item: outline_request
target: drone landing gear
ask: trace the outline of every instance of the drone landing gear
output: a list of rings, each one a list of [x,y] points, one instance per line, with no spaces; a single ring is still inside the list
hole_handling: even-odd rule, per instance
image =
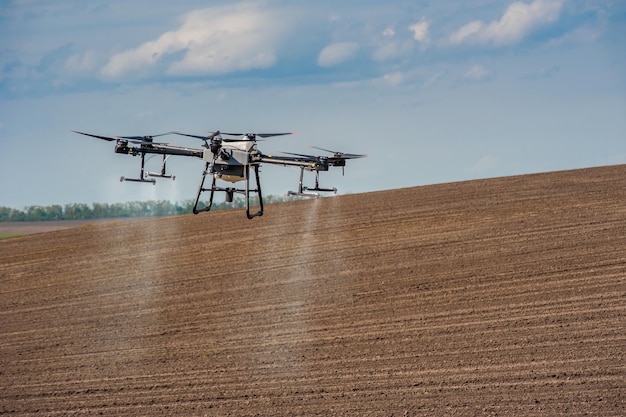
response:
[[[135,182],[146,183],[150,183],[154,185],[156,184],[156,180],[153,178],[126,178],[122,176],[120,179],[120,182]]]
[[[155,177],[159,178],[172,179],[173,182],[176,178],[175,175],[167,175],[162,173],[148,172],[146,174],[147,177]],[[152,181],[155,181],[153,178]]]
[[[316,178],[315,179],[315,187],[307,187],[303,185],[303,176],[305,167],[300,167],[301,172],[300,173],[298,188],[298,192],[290,191],[288,193],[289,196],[296,196],[313,197],[317,198],[321,195],[317,192],[330,192],[337,193],[337,188],[323,188],[319,187],[319,171],[315,171]],[[307,192],[312,191],[314,192]]]
[[[240,189],[232,187],[220,187],[216,185],[217,177],[209,168],[211,164],[207,163],[205,167],[193,209],[194,215],[206,211],[210,211],[213,203],[213,199],[215,192],[225,192],[225,202],[229,203],[233,201],[234,195],[236,193],[244,195],[246,214],[249,220],[263,215],[263,203],[260,183],[258,166],[253,166],[257,189],[250,189],[250,180],[249,176],[250,172],[249,166],[244,166],[244,173],[245,189]],[[253,193],[258,197],[258,210],[252,214],[250,210],[250,194]],[[209,204],[202,208],[198,208],[200,197],[203,192],[210,192]],[[204,188],[204,183],[208,174],[212,176],[212,183],[210,188]]]
[[[160,173],[154,172],[146,172],[145,169],[145,153],[141,153],[141,161],[140,174],[138,178],[126,178],[122,176],[119,181],[122,182],[128,181],[130,182],[149,183],[155,185],[156,181],[154,177],[165,178],[175,180],[175,175],[168,175],[166,172],[166,160],[168,156],[163,153],[163,161],[161,171]]]
[[[166,169],[166,159],[170,157],[165,154],[163,154],[163,158],[162,162],[161,171],[159,172],[148,172],[144,174],[144,178],[151,177],[153,177],[169,179],[175,180],[175,175],[169,174],[167,174]]]

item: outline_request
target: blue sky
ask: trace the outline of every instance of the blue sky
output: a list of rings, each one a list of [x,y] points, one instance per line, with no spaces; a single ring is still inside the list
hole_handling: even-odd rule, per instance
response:
[[[490,0],[431,2],[396,0],[376,1],[178,1],[18,1],[0,2],[0,205],[18,208],[36,205],[166,199],[178,201],[194,198],[203,166],[200,160],[181,158],[170,160],[177,181],[161,180],[155,185],[119,183],[119,177],[137,175],[139,159],[113,153],[113,144],[70,133],[71,129],[106,135],[142,135],[178,130],[196,134],[219,129],[223,131],[298,131],[296,136],[274,138],[258,145],[265,154],[281,151],[311,153],[310,145],[371,156],[350,162],[343,177],[339,169],[321,176],[322,185],[339,187],[340,193],[356,193],[470,179],[626,163],[626,2],[614,0],[528,0],[512,2]],[[262,167],[263,192],[280,195],[297,186],[298,168]],[[193,139],[173,138],[178,145],[197,146]],[[149,169],[159,168],[155,159]]]

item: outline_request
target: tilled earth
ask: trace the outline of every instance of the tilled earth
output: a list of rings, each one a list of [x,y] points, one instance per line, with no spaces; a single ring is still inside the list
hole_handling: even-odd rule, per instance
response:
[[[469,415],[625,415],[626,403],[626,165],[447,184],[304,201],[266,206],[265,215],[249,222],[240,210],[168,218],[96,224],[0,241],[0,414],[17,415]]]

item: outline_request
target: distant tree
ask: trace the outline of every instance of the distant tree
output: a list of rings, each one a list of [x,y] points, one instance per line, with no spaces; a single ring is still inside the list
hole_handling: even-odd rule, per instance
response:
[[[44,221],[46,218],[46,211],[44,207],[35,205],[36,206],[30,206],[26,208],[26,220],[29,221]]]
[[[24,212],[13,208],[5,207],[0,207],[0,222],[24,221]]]
[[[10,220],[13,209],[12,209],[8,207],[0,207],[0,221],[6,222]]]
[[[191,199],[177,203],[173,203],[167,200],[151,201],[136,201],[112,204],[104,203],[94,203],[90,206],[83,203],[77,203],[67,204],[63,207],[59,205],[45,206],[34,205],[26,207],[22,210],[6,207],[0,207],[0,222],[15,221],[39,221],[62,220],[84,220],[100,218],[149,217],[171,216],[191,213],[194,206],[195,200]],[[246,205],[244,198],[237,196],[232,203],[220,202],[214,202],[210,210],[218,210],[238,208],[242,208]],[[290,197],[268,195],[264,197],[264,204],[278,203],[291,200]],[[253,208],[258,205],[258,198],[254,195],[250,200],[250,204]],[[201,201],[197,207],[201,208],[206,207],[209,201]]]
[[[46,207],[46,219],[44,220],[56,221],[65,219],[64,218],[64,214],[62,206],[58,205],[51,205],[53,206]]]

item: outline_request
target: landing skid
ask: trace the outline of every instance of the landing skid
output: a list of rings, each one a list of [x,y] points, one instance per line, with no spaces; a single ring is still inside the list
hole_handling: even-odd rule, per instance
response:
[[[156,180],[153,178],[126,178],[122,176],[120,179],[120,182],[135,182],[146,183],[150,183],[154,185],[156,184]]]
[[[309,197],[316,198],[320,197],[320,194],[318,193],[309,193],[304,191],[300,192],[288,191],[288,196],[296,196]]]
[[[170,157],[164,154],[163,153],[163,158],[162,162],[161,171],[159,172],[147,172],[144,174],[144,178],[153,177],[159,178],[172,179],[172,181],[174,181],[176,177],[172,174],[167,174],[166,169],[166,160]],[[143,163],[142,165],[142,173],[143,171]],[[143,155],[142,158],[143,160]]]
[[[210,211],[213,203],[213,199],[215,192],[222,192],[226,193],[225,202],[232,202],[235,193],[244,195],[246,212],[248,219],[263,215],[263,203],[260,183],[258,165],[253,166],[257,189],[250,189],[250,180],[249,176],[250,172],[249,166],[245,166],[244,171],[244,175],[245,189],[240,189],[232,187],[220,187],[216,185],[217,178],[210,168],[211,163],[207,163],[205,167],[193,209],[194,215],[206,211]],[[258,210],[252,214],[250,210],[250,194],[253,193],[258,197]],[[198,208],[201,194],[205,192],[210,192],[209,204],[202,208]],[[207,175],[212,175],[212,183],[210,188],[204,188],[204,184]]]
[[[145,157],[145,153],[141,153],[141,159],[140,174],[138,178],[132,178],[120,177],[120,182],[129,182],[150,183],[154,185],[157,183],[154,177],[170,179],[175,180],[175,176],[166,173],[166,160],[167,158],[165,154],[163,156],[162,168],[160,173],[156,172],[146,172],[145,169],[146,158]]]
[[[159,173],[151,172],[147,172],[145,175],[148,177],[155,177],[159,178],[172,179],[173,181],[176,179],[175,175],[170,175]]]
[[[290,196],[294,196],[313,197],[317,198],[321,195],[317,192],[330,192],[337,193],[337,188],[323,188],[319,187],[319,171],[316,170],[315,187],[307,187],[303,185],[303,181],[304,167],[300,167],[300,174],[298,187],[298,191],[289,191],[288,194]]]

